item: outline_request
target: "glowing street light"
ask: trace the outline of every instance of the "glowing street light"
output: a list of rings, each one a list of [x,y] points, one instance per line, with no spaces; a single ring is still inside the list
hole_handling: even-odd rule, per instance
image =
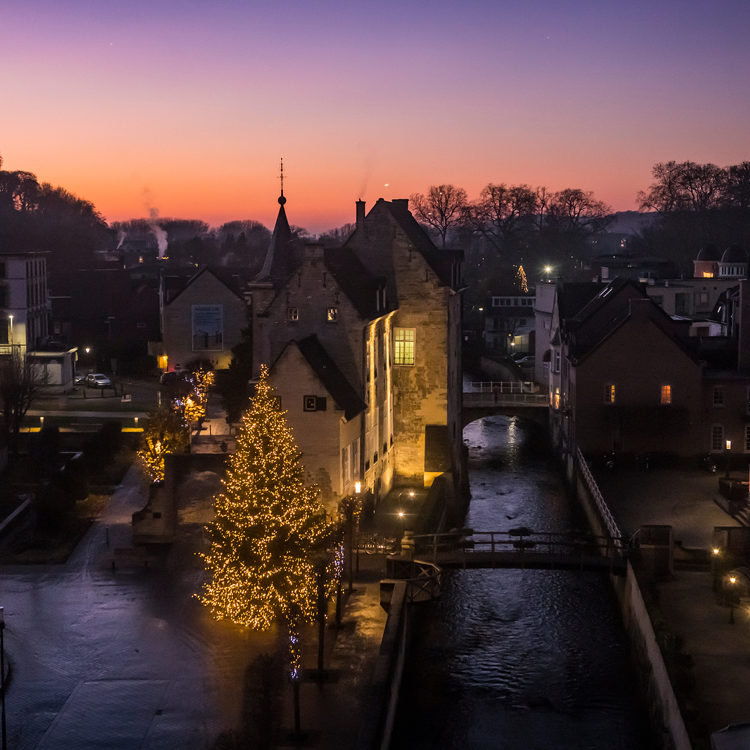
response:
[[[712,550],[712,556],[711,560],[712,564],[713,586],[713,592],[717,591],[718,583],[718,561],[720,553],[720,549],[715,547]]]
[[[730,609],[729,624],[734,624],[734,586],[736,583],[737,579],[734,575],[729,578],[729,583],[731,584],[730,595]]]

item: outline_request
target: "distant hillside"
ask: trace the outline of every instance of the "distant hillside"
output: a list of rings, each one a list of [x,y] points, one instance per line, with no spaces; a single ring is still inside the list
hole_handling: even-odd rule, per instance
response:
[[[614,213],[615,221],[606,229],[610,233],[614,233],[632,235],[640,233],[643,227],[653,223],[659,216],[658,212],[645,213],[641,213],[637,211],[623,211]]]

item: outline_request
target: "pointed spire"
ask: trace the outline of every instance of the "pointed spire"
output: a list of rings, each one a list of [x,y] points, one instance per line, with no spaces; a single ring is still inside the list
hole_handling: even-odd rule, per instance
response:
[[[297,266],[293,255],[292,234],[286,215],[284,206],[287,200],[283,194],[283,185],[284,175],[282,158],[280,168],[281,193],[278,202],[280,206],[270,245],[261,271],[257,277],[257,281],[269,280],[275,285],[285,282],[292,274]]]

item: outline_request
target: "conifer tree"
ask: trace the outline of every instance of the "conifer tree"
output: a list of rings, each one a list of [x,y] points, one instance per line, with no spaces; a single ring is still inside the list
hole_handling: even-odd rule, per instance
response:
[[[516,285],[519,291],[523,293],[527,293],[528,289],[527,278],[524,270],[522,265],[519,265],[515,280]]]
[[[299,667],[298,628],[302,621],[312,621],[316,612],[317,581],[315,563],[332,530],[331,522],[326,522],[316,487],[305,487],[299,453],[283,414],[271,394],[267,369],[263,365],[255,393],[243,418],[235,453],[231,458],[223,493],[215,498],[216,519],[209,527],[212,540],[211,549],[204,557],[213,579],[205,585],[201,601],[210,608],[215,617],[260,630],[267,629],[275,619],[283,617],[289,629],[292,673],[295,677]]]

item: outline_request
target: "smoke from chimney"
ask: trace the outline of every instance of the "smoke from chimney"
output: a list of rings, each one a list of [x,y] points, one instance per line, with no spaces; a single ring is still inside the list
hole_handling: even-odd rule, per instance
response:
[[[150,213],[149,226],[157,241],[158,247],[158,255],[159,259],[163,258],[168,246],[168,235],[166,231],[158,225],[157,221],[159,217],[159,209],[151,208],[149,212]]]

